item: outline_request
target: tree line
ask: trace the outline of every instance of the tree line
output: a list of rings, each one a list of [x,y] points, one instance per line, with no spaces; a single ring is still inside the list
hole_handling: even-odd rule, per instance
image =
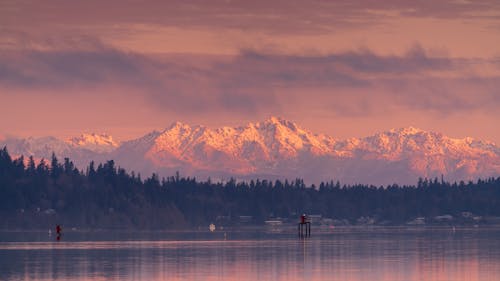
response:
[[[61,161],[53,154],[50,161],[42,160],[36,163],[32,156],[26,162],[23,156],[13,160],[5,146],[0,152],[0,228],[43,228],[57,223],[82,228],[128,228],[149,229],[184,228],[207,225],[218,220],[231,224],[238,224],[241,217],[251,218],[251,223],[260,224],[271,218],[287,218],[294,220],[302,213],[315,214],[334,219],[354,223],[365,216],[387,224],[401,224],[419,217],[430,218],[441,215],[459,216],[465,212],[476,216],[489,217],[500,216],[500,177],[467,182],[452,183],[436,179],[419,179],[417,185],[399,185],[379,186],[359,184],[353,185],[343,185],[337,181],[323,182],[318,186],[305,184],[302,179],[275,181],[264,180],[238,181],[231,179],[224,182],[200,181],[193,177],[182,177],[178,174],[161,179],[155,174],[145,178],[140,175],[116,166],[113,160],[98,164],[92,162],[83,170],[79,170],[67,157]]]

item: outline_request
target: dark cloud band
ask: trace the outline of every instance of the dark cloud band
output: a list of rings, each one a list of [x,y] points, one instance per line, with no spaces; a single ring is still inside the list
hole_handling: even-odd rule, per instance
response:
[[[185,57],[173,57],[163,58],[124,52],[100,45],[95,45],[89,50],[61,51],[11,51],[0,54],[0,86],[36,93],[40,88],[71,95],[67,89],[75,87],[84,91],[110,85],[121,87],[125,95],[143,95],[158,109],[179,112],[191,111],[204,112],[222,111],[245,114],[262,111],[274,111],[281,110],[280,100],[285,100],[289,90],[304,92],[294,97],[298,104],[307,99],[314,99],[317,104],[335,104],[334,109],[338,114],[372,114],[373,108],[385,103],[406,107],[413,110],[430,110],[448,112],[456,110],[471,110],[500,104],[496,88],[500,88],[500,77],[483,77],[466,72],[454,78],[438,76],[439,72],[461,73],[468,65],[468,60],[429,56],[421,47],[415,47],[402,56],[381,56],[367,50],[332,54],[323,56],[295,56],[243,51],[240,55],[222,60],[212,59],[202,65]],[[476,65],[482,61],[474,60],[471,64]],[[356,91],[356,97],[349,94]]]

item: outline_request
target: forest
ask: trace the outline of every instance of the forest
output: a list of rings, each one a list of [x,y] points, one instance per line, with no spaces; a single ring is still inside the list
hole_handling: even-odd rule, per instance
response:
[[[257,179],[249,181],[239,181],[232,179],[226,181],[198,180],[192,177],[183,177],[178,174],[161,179],[155,173],[145,178],[116,166],[113,160],[98,164],[92,162],[83,170],[79,170],[67,157],[61,161],[53,154],[52,159],[37,161],[20,157],[13,160],[5,146],[0,152],[0,229],[46,229],[57,223],[70,227],[89,229],[97,228],[116,229],[181,229],[206,226],[211,222],[228,225],[263,225],[266,220],[280,219],[285,222],[296,223],[298,216],[303,213],[329,218],[330,223],[334,222],[348,225],[368,223],[372,224],[399,225],[417,220],[433,223],[447,222],[476,224],[497,222],[500,215],[500,177],[467,182],[450,183],[437,179],[418,179],[415,185],[393,185],[385,186],[361,185],[344,185],[336,181],[324,182],[318,185],[306,185],[302,179],[269,181],[264,179]]]

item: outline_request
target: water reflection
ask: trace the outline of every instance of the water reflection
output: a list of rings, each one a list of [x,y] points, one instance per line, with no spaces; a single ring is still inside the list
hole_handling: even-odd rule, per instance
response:
[[[247,236],[231,232],[227,241],[216,235],[205,235],[191,236],[184,234],[170,235],[167,240],[160,240],[162,235],[151,237],[136,237],[132,240],[119,239],[105,240],[76,238],[72,241],[57,242],[40,239],[2,239],[0,243],[0,280],[253,280],[341,280],[345,281],[400,280],[448,280],[469,281],[500,280],[500,231],[493,229],[462,229],[452,233],[446,230],[432,230],[418,231],[398,229],[380,230],[370,231],[340,231],[314,235],[309,239],[297,239],[291,234]]]

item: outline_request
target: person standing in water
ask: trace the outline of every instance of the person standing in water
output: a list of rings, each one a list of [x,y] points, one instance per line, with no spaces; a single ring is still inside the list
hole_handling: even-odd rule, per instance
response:
[[[60,225],[56,225],[56,234],[57,234],[56,239],[58,242],[61,238],[62,232],[62,229]]]

